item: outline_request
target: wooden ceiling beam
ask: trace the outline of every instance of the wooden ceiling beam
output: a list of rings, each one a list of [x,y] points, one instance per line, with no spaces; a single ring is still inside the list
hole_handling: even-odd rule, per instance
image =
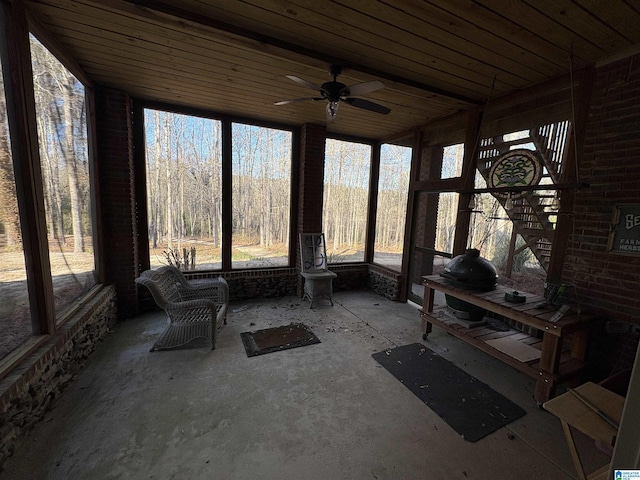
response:
[[[308,48],[270,36],[262,34],[218,20],[200,15],[156,0],[123,0],[119,2],[96,0],[95,3],[102,4],[112,9],[124,9],[129,13],[135,13],[143,17],[147,17],[159,14],[172,19],[223,32],[255,42],[257,48],[264,50],[265,45],[330,64],[338,64],[353,70],[400,84],[473,105],[481,105],[485,100],[480,100],[463,95],[394,74],[376,69],[363,64],[339,58]],[[134,11],[126,7],[133,7]]]

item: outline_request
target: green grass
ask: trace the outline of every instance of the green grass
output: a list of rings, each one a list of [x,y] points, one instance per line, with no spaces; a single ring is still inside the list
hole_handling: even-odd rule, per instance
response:
[[[245,252],[239,251],[235,249],[232,249],[232,260],[235,261],[243,261],[252,260],[258,258]]]

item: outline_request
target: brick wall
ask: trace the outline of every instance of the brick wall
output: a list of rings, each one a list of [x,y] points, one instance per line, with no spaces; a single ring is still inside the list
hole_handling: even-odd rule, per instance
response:
[[[301,128],[301,144],[299,188],[298,233],[315,233],[322,232],[322,217],[324,174],[324,160],[326,136],[326,126],[307,124]]]
[[[59,329],[32,353],[15,369],[0,382],[0,470],[4,460],[12,454],[20,440],[24,438],[33,426],[43,418],[53,402],[72,381],[89,356],[108,333],[116,321],[115,298],[115,291],[113,287],[104,287],[89,300]]]
[[[614,206],[621,204],[640,204],[640,54],[597,69],[584,142],[584,149],[579,161],[580,180],[591,184],[590,189],[576,191],[573,232],[568,245],[563,272],[563,281],[575,283],[581,304],[600,315],[603,320],[640,321],[640,256],[613,254],[607,248]],[[592,346],[593,354],[601,370],[621,368],[633,360],[637,338],[629,335],[608,335],[600,324],[594,331]]]
[[[130,98],[123,92],[100,87],[96,89],[97,156],[100,167],[98,183],[99,187],[103,241],[105,256],[106,283],[114,284],[117,292],[118,311],[121,318],[127,318],[138,314],[138,299],[134,279],[138,276],[137,235],[135,216],[134,187],[134,171],[131,120],[132,111]]]
[[[322,125],[306,124],[301,127],[300,138],[301,149],[300,158],[298,212],[298,233],[318,233],[323,231],[322,220],[324,176],[324,160],[326,137],[326,127]],[[295,256],[296,260],[295,265],[299,267],[299,238],[296,234]],[[297,294],[302,297],[303,287],[302,278],[298,274]]]
[[[360,290],[366,289],[368,285],[368,281],[369,265],[364,263],[359,263],[351,264],[344,263],[340,264],[333,264],[328,267],[333,272],[337,274],[337,276],[333,281],[333,292],[339,291]]]

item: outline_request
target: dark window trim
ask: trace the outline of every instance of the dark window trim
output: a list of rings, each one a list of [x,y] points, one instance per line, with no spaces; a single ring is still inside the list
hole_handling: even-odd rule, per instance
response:
[[[261,270],[291,268],[296,258],[296,243],[298,196],[300,137],[299,128],[287,124],[225,114],[210,110],[175,105],[161,102],[133,98],[134,112],[139,112],[141,120],[134,123],[134,142],[136,170],[140,172],[146,172],[146,154],[144,135],[144,109],[153,109],[176,114],[193,116],[221,122],[222,140],[222,249],[220,270],[197,270],[202,273],[210,272],[245,271],[255,270],[257,267],[239,268],[232,268],[232,145],[232,127],[234,123],[265,128],[287,131],[291,133],[290,213],[290,229],[287,265],[272,267],[258,267]],[[146,173],[136,185],[136,196],[140,222],[141,212],[145,212],[144,225],[140,224],[139,235],[141,246],[140,252],[147,255],[140,259],[141,269],[149,269],[148,232],[146,214]]]

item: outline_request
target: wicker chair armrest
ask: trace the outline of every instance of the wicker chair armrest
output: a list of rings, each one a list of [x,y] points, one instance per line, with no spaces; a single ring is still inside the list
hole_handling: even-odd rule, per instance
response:
[[[200,298],[208,298],[219,304],[227,304],[229,300],[229,289],[228,284],[224,278],[220,277],[215,279],[198,280],[194,282],[190,282],[186,285],[181,285],[180,290],[181,295],[184,300],[188,300]]]

